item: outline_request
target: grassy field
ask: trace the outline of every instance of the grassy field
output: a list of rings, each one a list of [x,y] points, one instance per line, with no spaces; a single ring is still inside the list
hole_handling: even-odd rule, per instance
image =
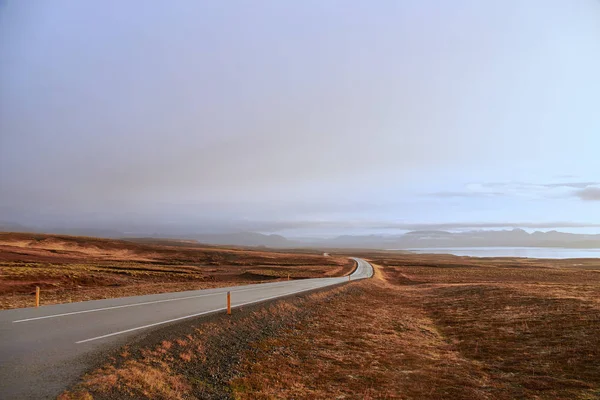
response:
[[[16,233],[0,233],[0,309],[32,306],[36,286],[41,287],[42,305],[48,304],[173,291],[191,290],[278,280],[344,275],[351,271],[354,263],[343,257],[324,257],[319,253],[291,253],[241,249],[228,249],[204,246],[192,241],[158,240],[114,240],[85,237]]]
[[[219,316],[175,332],[165,332],[131,348],[127,348],[101,368],[88,374],[79,386],[64,395],[63,399],[159,398],[168,399],[206,398],[265,399],[293,398],[308,399],[600,399],[600,260],[538,260],[466,258],[440,255],[413,255],[386,253],[359,254],[377,266],[375,279],[353,283],[328,291],[275,303],[238,313],[231,317]]]

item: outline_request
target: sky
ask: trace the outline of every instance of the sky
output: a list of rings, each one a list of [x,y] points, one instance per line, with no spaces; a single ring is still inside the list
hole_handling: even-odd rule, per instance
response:
[[[600,232],[600,2],[596,0],[314,1],[154,1],[0,0],[0,221],[40,227],[73,226],[163,231],[200,232],[248,230],[298,236],[396,232],[412,229],[493,229],[516,226],[529,229]]]

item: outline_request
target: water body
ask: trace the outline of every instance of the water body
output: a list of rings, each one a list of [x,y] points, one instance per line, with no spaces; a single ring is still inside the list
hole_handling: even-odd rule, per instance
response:
[[[562,248],[532,247],[450,247],[446,248],[421,248],[405,249],[416,253],[441,254],[450,254],[460,256],[485,257],[512,257],[535,258],[565,259],[568,258],[600,258],[600,249],[584,249]]]

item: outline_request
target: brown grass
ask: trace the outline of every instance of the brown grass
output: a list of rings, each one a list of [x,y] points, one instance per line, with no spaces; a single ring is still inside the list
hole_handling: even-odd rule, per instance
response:
[[[233,318],[220,317],[189,334],[158,340],[151,346],[145,346],[91,374],[70,395],[104,398],[152,397],[170,399],[183,398],[294,399],[389,399],[600,399],[600,282],[598,278],[600,267],[598,260],[560,260],[474,259],[434,255],[366,254],[378,267],[373,280],[357,282],[301,299],[281,301],[251,313],[239,313]],[[145,369],[160,382],[141,382],[132,371]],[[155,386],[175,391],[150,392]],[[152,372],[157,367],[162,375]]]
[[[297,253],[242,249],[229,249],[204,246],[186,241],[158,240],[129,241],[55,235],[0,233],[0,309],[32,306],[35,287],[40,286],[42,290],[41,305],[116,297],[228,286],[286,279],[297,279],[349,274],[354,264],[344,257],[324,257],[319,253]]]
[[[204,323],[185,327],[173,335],[159,332],[157,337],[137,346],[122,350],[104,366],[87,374],[79,385],[62,394],[62,400],[84,398],[91,395],[95,399],[138,399],[142,398],[173,399],[190,398],[213,399],[232,398],[230,382],[237,374],[238,368],[247,355],[260,349],[253,349],[254,344],[260,344],[261,340],[281,332],[295,330],[310,311],[310,306],[344,297],[344,288],[337,288],[329,291],[313,294],[291,300],[282,300],[266,306],[256,306],[234,311],[232,316],[219,315]]]
[[[465,358],[447,342],[424,311],[414,304],[412,295],[398,296],[396,290],[383,283],[373,281],[357,283],[346,299],[327,304],[320,304],[310,319],[295,332],[273,337],[258,344],[266,350],[253,357],[248,357],[241,369],[240,376],[231,382],[236,399],[268,399],[285,398],[320,399],[349,398],[353,399],[448,398],[481,399],[489,398],[482,389],[486,384],[487,378],[478,365]]]

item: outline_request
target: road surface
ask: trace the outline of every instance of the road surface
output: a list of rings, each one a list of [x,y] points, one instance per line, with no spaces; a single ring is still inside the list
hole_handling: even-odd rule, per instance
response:
[[[5,400],[12,399],[33,399],[54,398],[68,386],[76,381],[98,355],[123,344],[140,334],[156,328],[217,312],[226,310],[226,292],[231,290],[231,302],[233,308],[342,283],[348,281],[348,277],[300,280],[161,294],[72,303],[31,308],[0,311],[0,398]],[[358,266],[349,278],[353,280],[371,277],[373,273],[372,267],[365,260],[354,258]]]

